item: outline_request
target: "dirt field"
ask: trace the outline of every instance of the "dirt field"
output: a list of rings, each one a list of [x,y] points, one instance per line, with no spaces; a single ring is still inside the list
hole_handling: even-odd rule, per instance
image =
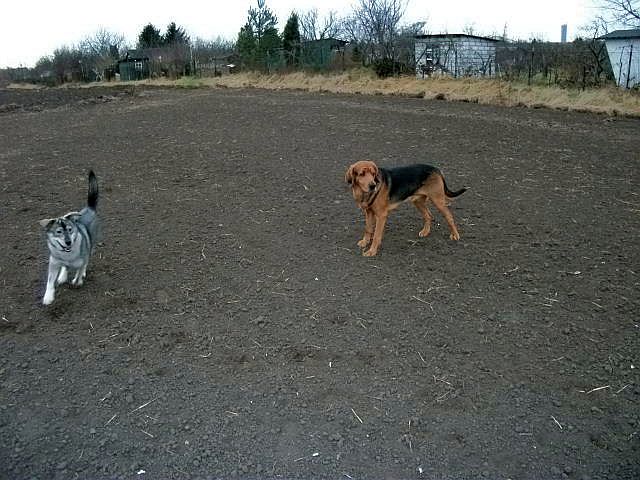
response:
[[[323,95],[253,90],[125,90],[0,91],[0,149],[2,252],[0,259],[0,479],[184,479],[188,478],[379,479],[637,479],[640,475],[640,335],[639,320],[640,120],[542,110],[508,109],[406,98]],[[363,219],[342,179],[347,165],[363,157],[387,166],[423,162],[441,167],[451,188],[472,187],[451,206],[463,239],[452,242],[439,214],[430,237],[419,239],[420,217],[411,205],[392,213],[379,256],[365,259],[356,244],[363,232]],[[60,287],[52,307],[41,307],[48,255],[38,220],[84,206],[89,167],[98,173],[104,236],[83,288]]]

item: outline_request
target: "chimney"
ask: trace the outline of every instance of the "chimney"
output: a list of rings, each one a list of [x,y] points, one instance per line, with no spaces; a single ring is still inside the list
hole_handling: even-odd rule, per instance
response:
[[[566,43],[567,41],[567,24],[563,24],[562,26],[561,24],[561,43]]]

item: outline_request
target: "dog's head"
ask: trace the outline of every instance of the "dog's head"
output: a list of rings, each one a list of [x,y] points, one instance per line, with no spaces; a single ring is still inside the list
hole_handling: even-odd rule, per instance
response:
[[[39,220],[40,225],[44,227],[47,237],[49,247],[61,251],[70,252],[79,234],[78,228],[74,220],[79,215],[78,212],[72,212],[62,217]]]
[[[373,192],[380,181],[379,170],[376,164],[371,161],[358,161],[349,167],[345,175],[345,181],[350,184],[353,190],[359,190],[364,193]]]

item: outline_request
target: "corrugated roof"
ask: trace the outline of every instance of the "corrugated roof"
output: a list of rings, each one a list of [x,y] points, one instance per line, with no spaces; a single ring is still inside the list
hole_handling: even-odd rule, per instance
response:
[[[640,38],[640,29],[631,29],[627,30],[617,30],[609,33],[598,38],[603,40],[612,39],[623,39],[636,38]]]
[[[480,36],[467,34],[458,33],[456,34],[427,34],[415,35],[414,38],[418,39],[441,38],[458,38],[462,37],[467,38],[472,38],[479,39],[496,42],[500,42],[501,40],[494,38]]]

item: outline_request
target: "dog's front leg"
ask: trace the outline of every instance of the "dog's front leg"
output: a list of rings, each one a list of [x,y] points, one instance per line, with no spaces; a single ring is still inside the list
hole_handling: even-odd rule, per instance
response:
[[[88,262],[81,266],[82,267],[77,270],[75,275],[71,283],[72,283],[73,286],[79,287],[83,285],[84,278],[86,277],[86,271],[88,266]]]
[[[384,231],[388,215],[388,212],[384,212],[383,214],[379,214],[375,216],[375,230],[370,248],[362,254],[365,256],[370,257],[376,255],[381,244]]]
[[[363,209],[365,217],[365,230],[363,238],[356,244],[362,248],[366,248],[371,241],[374,231],[375,221],[375,217],[373,213],[370,209]]]
[[[60,274],[60,265],[55,262],[52,257],[50,259],[48,269],[48,275],[46,288],[43,300],[43,305],[50,305],[54,301],[55,293],[55,287],[56,281]]]
[[[68,271],[67,267],[63,266],[60,269],[60,271],[56,281],[56,285],[60,285],[66,282],[68,278]]]

